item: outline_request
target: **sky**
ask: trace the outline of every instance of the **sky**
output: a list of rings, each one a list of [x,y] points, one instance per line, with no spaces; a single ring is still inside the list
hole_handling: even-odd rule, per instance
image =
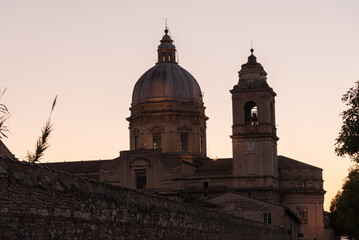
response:
[[[230,89],[238,82],[238,72],[249,56],[252,44],[257,58],[268,74],[267,81],[277,94],[276,101],[276,118],[279,154],[322,168],[326,193],[324,210],[329,210],[330,201],[341,187],[350,165],[350,159],[337,157],[334,151],[334,143],[341,126],[340,113],[346,108],[340,98],[359,78],[359,1],[353,0],[275,0],[171,1],[156,0],[152,1],[92,0],[31,0],[0,0],[0,89],[8,88],[1,100],[9,109],[11,116],[7,124],[10,131],[9,137],[3,140],[10,150],[22,161],[28,151],[33,151],[42,127],[48,118],[54,97],[58,96],[57,103],[51,119],[54,128],[50,140],[51,145],[46,152],[42,162],[106,159],[116,158],[120,151],[129,149],[128,117],[133,87],[140,76],[156,62],[158,46],[165,27],[165,18],[178,52],[179,64],[196,78],[203,91],[207,117],[207,142],[208,156],[213,158],[232,157],[231,133],[232,117]]]

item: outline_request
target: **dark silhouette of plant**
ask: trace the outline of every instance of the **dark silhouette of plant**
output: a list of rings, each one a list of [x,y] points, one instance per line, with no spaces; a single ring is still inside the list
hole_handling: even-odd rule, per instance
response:
[[[348,175],[342,188],[342,191],[338,191],[337,195],[332,199],[330,209],[331,212],[329,216],[330,224],[336,231],[337,233],[342,234],[349,235],[353,239],[359,239],[359,181],[359,170],[358,166],[356,166],[350,170]]]
[[[342,119],[342,126],[338,136],[335,141],[335,151],[337,155],[342,157],[346,155],[350,157],[352,161],[359,163],[359,81],[356,81],[355,86],[351,88],[343,95],[342,100],[349,108],[341,113]]]
[[[36,144],[35,151],[34,153],[28,151],[27,154],[26,158],[28,162],[34,163],[39,162],[42,157],[43,157],[44,153],[45,150],[50,146],[48,141],[50,133],[52,132],[52,128],[53,126],[51,123],[51,116],[57,101],[57,96],[56,96],[53,102],[53,103],[49,117],[45,124],[45,125],[42,130],[41,135],[38,139]]]
[[[329,216],[330,224],[339,234],[345,234],[349,235],[350,239],[359,239],[359,164],[358,166],[359,160],[359,81],[356,81],[354,87],[350,88],[342,97],[342,101],[349,108],[341,113],[342,121],[342,126],[338,136],[335,141],[335,151],[337,155],[342,157],[348,155],[355,164],[349,171],[349,173],[345,180],[341,191],[338,191],[337,195],[332,199],[330,209],[331,212]]]
[[[7,137],[6,132],[10,132],[5,124],[10,115],[8,108],[3,104],[0,101],[0,140],[3,137]],[[6,91],[6,87],[2,92],[0,88],[0,100]]]

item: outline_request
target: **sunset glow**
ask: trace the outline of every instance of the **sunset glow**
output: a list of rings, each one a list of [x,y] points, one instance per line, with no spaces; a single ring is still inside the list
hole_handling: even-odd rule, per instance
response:
[[[10,132],[4,142],[20,161],[26,156],[27,150],[33,151],[40,132],[48,117],[54,98],[58,95],[56,106],[52,115],[53,130],[49,147],[42,162],[109,159],[117,157],[120,151],[129,149],[128,117],[133,87],[139,77],[157,61],[157,47],[163,34],[166,19],[178,53],[178,62],[196,78],[203,92],[206,114],[209,118],[207,128],[207,155],[214,159],[232,156],[231,130],[232,120],[232,110],[230,90],[238,81],[238,71],[249,55],[252,39],[256,57],[268,74],[267,81],[276,93],[276,117],[278,141],[278,155],[283,155],[324,169],[325,210],[329,210],[329,202],[340,188],[351,161],[336,156],[334,152],[334,141],[338,134],[341,124],[340,114],[345,107],[340,98],[359,78],[359,30],[359,1],[308,1],[195,1],[47,1],[43,0],[21,1],[2,0],[0,4],[0,87],[8,90],[1,100],[9,109],[11,115],[8,124]]]

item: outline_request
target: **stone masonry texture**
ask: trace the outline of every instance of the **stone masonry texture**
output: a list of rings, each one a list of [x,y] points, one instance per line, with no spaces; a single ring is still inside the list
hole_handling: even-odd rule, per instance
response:
[[[15,239],[64,239],[107,239],[169,239],[173,240],[182,239],[244,239],[248,240],[275,239],[284,239],[284,232],[281,228],[247,220],[186,204],[175,202],[162,197],[107,184],[89,179],[77,177],[68,173],[58,171],[39,165],[5,159],[0,159],[0,239],[10,240]]]

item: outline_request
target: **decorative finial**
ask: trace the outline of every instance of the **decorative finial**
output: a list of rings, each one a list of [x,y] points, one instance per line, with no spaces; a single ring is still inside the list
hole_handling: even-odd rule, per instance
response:
[[[254,51],[253,47],[253,44],[252,35],[251,38],[251,49],[250,50],[252,56]]]
[[[167,36],[168,31],[167,22],[167,18],[165,18],[165,31],[164,31]]]

